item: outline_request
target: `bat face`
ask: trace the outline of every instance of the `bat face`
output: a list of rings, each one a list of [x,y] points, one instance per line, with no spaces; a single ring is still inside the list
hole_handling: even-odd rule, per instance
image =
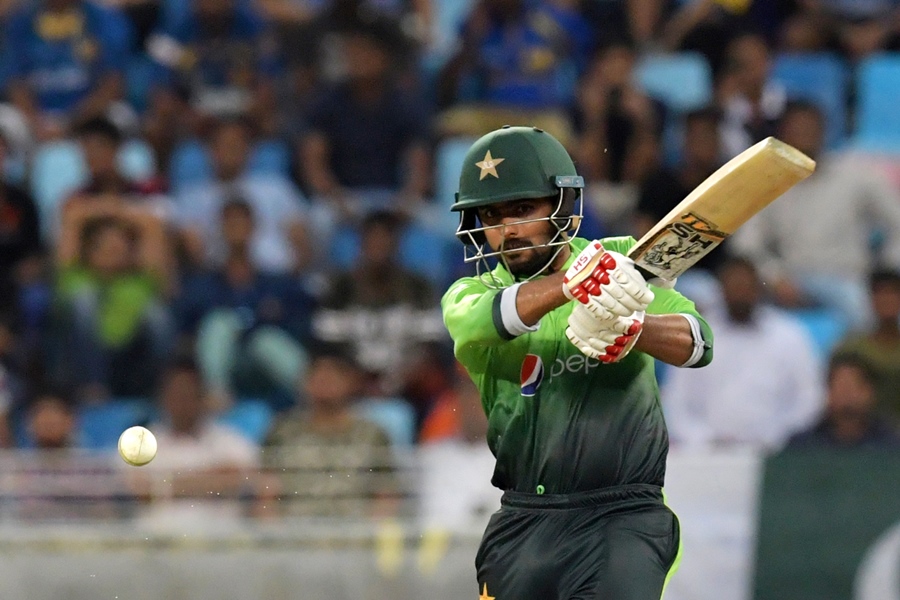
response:
[[[668,280],[672,280],[692,266],[714,249],[727,237],[728,233],[717,230],[715,224],[691,212],[686,212],[677,219],[658,231],[656,235],[638,244],[630,254],[638,266],[658,277]]]
[[[725,164],[694,190],[636,244],[629,253],[639,269],[652,276],[673,280],[695,264],[754,215],[789,189],[810,175],[815,170],[815,162],[800,151],[774,138],[770,137],[749,148]]]

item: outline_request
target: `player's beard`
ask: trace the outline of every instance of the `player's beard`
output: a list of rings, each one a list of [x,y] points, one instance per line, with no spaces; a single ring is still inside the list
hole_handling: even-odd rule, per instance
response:
[[[548,268],[553,256],[557,249],[549,246],[535,246],[528,242],[517,240],[504,244],[504,255],[506,267],[515,278],[519,279],[532,277],[539,274]],[[522,250],[515,252],[507,252],[511,249]]]

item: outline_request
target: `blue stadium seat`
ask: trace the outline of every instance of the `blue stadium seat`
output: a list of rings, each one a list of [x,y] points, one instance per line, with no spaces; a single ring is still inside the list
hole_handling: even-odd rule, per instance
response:
[[[290,177],[291,153],[289,145],[281,140],[274,139],[261,141],[253,150],[249,160],[248,169],[251,173],[258,174],[276,174],[285,177]]]
[[[814,308],[816,309],[797,309],[789,311],[808,332],[821,358],[825,358],[848,331],[849,324],[846,317],[837,310]]]
[[[218,422],[230,426],[257,444],[263,443],[271,427],[275,412],[267,401],[258,399],[240,399],[227,411],[218,417]]]
[[[170,182],[173,192],[183,191],[187,187],[210,180],[214,177],[212,160],[208,151],[201,141],[195,139],[183,143],[176,148],[170,160],[169,169]],[[274,174],[285,177],[290,177],[291,151],[289,145],[281,140],[262,140],[251,151],[247,165],[247,172],[251,174]]]
[[[856,129],[852,146],[864,150],[900,154],[900,113],[897,109],[900,92],[900,53],[884,53],[863,60],[858,67],[856,80],[857,88]]]
[[[848,66],[844,60],[832,53],[810,53],[806,54],[782,54],[775,58],[771,75],[772,80],[784,86],[790,98],[800,99],[815,103],[822,110],[826,120],[826,146],[833,149],[839,147],[846,137],[848,89],[850,75]]]
[[[427,227],[412,222],[404,231],[399,243],[398,260],[405,267],[427,278],[440,288],[450,283],[452,262],[457,253],[462,254],[461,246],[446,233],[437,233]],[[335,231],[330,242],[329,258],[334,267],[345,269],[353,265],[360,252],[360,233],[352,227],[341,227]]]
[[[695,52],[682,52],[678,53],[649,55],[640,61],[635,70],[635,79],[648,95],[662,102],[673,112],[684,112],[706,106],[712,101],[712,75],[710,67],[704,56]]]
[[[125,176],[136,181],[146,180],[154,177],[157,173],[157,168],[155,156],[151,147],[144,141],[140,139],[130,139],[125,142],[119,150],[118,161],[120,171]]]
[[[355,405],[355,411],[357,415],[380,426],[388,436],[395,447],[406,447],[414,444],[416,423],[415,413],[409,403],[400,398],[368,398],[360,401]]]
[[[436,72],[454,52],[456,46],[458,33],[461,25],[474,5],[476,0],[442,0],[432,3],[434,13],[432,26],[433,40],[425,55],[423,60],[426,70]]]
[[[31,190],[39,212],[44,235],[48,235],[55,231],[58,224],[59,206],[68,195],[83,185],[87,178],[87,172],[80,147],[73,141],[47,142],[38,147],[33,160],[31,178]]]
[[[435,156],[435,201],[442,206],[450,206],[458,189],[459,178],[463,165],[465,155],[476,138],[470,137],[456,137],[443,140],[436,149]]]
[[[212,177],[213,171],[210,157],[204,145],[198,140],[189,140],[176,147],[170,159],[168,171],[170,186],[174,195],[188,187],[208,180]]]
[[[78,416],[78,426],[77,437],[80,444],[87,449],[108,449],[117,447],[118,438],[122,431],[131,426],[145,424],[151,420],[153,411],[151,403],[145,399],[133,398],[120,398],[110,400],[103,404],[95,406],[87,406],[81,409]]]

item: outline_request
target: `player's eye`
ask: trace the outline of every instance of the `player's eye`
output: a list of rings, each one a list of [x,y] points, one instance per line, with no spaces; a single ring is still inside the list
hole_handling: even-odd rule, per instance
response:
[[[491,208],[485,208],[480,211],[480,217],[483,223],[494,221],[497,217],[497,213],[495,209]]]

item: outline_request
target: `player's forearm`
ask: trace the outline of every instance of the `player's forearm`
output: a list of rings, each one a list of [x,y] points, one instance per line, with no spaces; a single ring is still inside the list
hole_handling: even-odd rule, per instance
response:
[[[564,294],[562,290],[564,273],[555,273],[546,277],[522,284],[518,289],[515,306],[519,317],[525,325],[530,326],[534,325],[546,314],[563,305],[569,301]]]
[[[681,315],[647,315],[643,325],[643,330],[635,345],[635,349],[646,353],[663,362],[677,366],[684,365],[692,356],[694,349],[694,339],[689,322]]]

